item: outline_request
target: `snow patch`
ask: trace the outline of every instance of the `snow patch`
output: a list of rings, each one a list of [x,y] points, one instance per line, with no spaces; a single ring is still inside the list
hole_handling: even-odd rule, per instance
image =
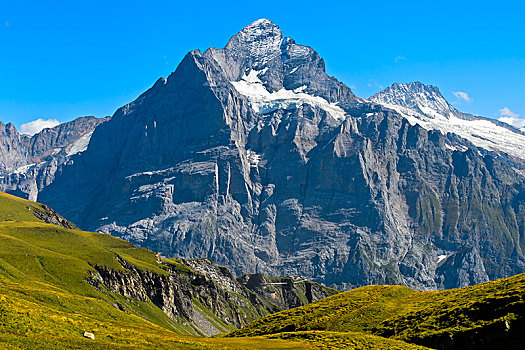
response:
[[[259,154],[258,154],[250,149],[248,149],[247,152],[247,157],[250,164],[250,167],[256,168],[258,165],[261,159],[261,155]]]
[[[453,146],[446,143],[445,144],[445,148],[450,149],[448,150],[456,151],[457,149],[457,148]]]
[[[28,172],[32,167],[36,165],[36,163],[32,163],[32,164],[25,165],[17,168],[17,169],[14,170],[14,173],[19,174],[24,174]]]
[[[437,264],[438,264],[443,261],[447,258],[447,255],[440,255],[438,256],[438,260]]]
[[[298,93],[302,92],[308,87],[305,85],[303,85],[293,90],[293,92]]]
[[[261,114],[267,114],[279,109],[295,109],[305,104],[322,109],[332,116],[335,120],[345,120],[345,111],[335,103],[330,103],[322,97],[310,95],[302,92],[306,87],[301,87],[293,91],[285,89],[270,93],[264,86],[258,76],[264,71],[251,70],[248,75],[244,74],[240,81],[235,81],[231,83],[239,93],[245,96],[249,99],[252,109]]]
[[[86,150],[89,144],[93,132],[90,132],[80,137],[72,146],[67,154],[67,156],[71,156],[78,153],[82,152]]]
[[[264,74],[264,72],[268,69],[266,68],[260,71],[254,70],[253,69],[249,71],[248,75],[244,74],[243,73],[242,81],[244,81],[250,84],[255,84],[259,83],[262,84],[262,82],[258,76],[260,74]]]

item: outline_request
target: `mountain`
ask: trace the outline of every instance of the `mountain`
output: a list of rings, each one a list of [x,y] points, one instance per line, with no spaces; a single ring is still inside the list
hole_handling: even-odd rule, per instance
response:
[[[38,200],[49,205],[83,229],[108,233],[171,257],[206,258],[231,269],[234,274],[259,273],[267,275],[299,276],[342,289],[376,283],[400,284],[421,290],[460,287],[525,272],[525,183],[519,143],[524,134],[509,127],[505,136],[519,141],[493,146],[491,131],[496,124],[480,129],[479,134],[452,127],[458,118],[465,124],[482,122],[456,111],[435,91],[421,85],[401,89],[388,101],[396,102],[403,93],[407,102],[402,113],[390,106],[356,97],[347,86],[325,73],[325,61],[312,49],[284,36],[278,26],[267,20],[258,20],[234,35],[224,48],[189,52],[168,79],[161,78],[137,99],[117,110],[111,119],[95,127],[87,149],[63,164],[46,186],[39,187]],[[431,117],[452,131],[422,126],[413,120],[427,120],[430,109],[435,110]]]
[[[269,313],[315,301],[338,292],[308,281],[291,278],[279,278],[251,275],[236,279],[227,269],[217,266],[207,259],[190,260],[164,259],[152,251],[135,247],[130,243],[105,234],[80,231],[49,207],[0,192],[0,317],[0,348],[68,348],[149,348],[154,344],[156,348],[216,348],[221,345],[228,348],[228,343],[208,341],[180,335],[210,335],[232,330]],[[261,348],[259,340],[230,343],[236,348]],[[95,342],[82,337],[85,331],[95,334]],[[285,343],[269,341],[273,346],[287,348]]]
[[[239,330],[231,332],[227,337],[269,336],[276,339],[317,339],[321,341],[327,338],[330,345],[330,336],[334,334],[368,334],[400,340],[429,347],[435,349],[522,349],[525,345],[525,336],[522,331],[525,324],[525,274],[505,279],[493,281],[470,287],[436,292],[423,292],[400,286],[367,286],[339,294],[305,306],[281,312],[259,319]]]
[[[53,181],[56,172],[64,163],[72,161],[72,157],[86,149],[95,128],[101,123],[110,118],[81,117],[69,122],[64,123],[52,128],[45,128],[40,132],[30,137],[26,135],[20,135],[14,126],[10,123],[6,125],[0,122],[0,138],[2,145],[0,145],[0,190],[25,198],[36,200],[39,191]]]
[[[393,84],[370,98],[370,100],[396,110],[413,124],[417,124],[428,130],[438,130],[444,133],[453,133],[469,141],[474,145],[485,150],[498,152],[504,156],[509,155],[516,159],[522,170],[525,159],[525,133],[507,124],[492,119],[477,117],[459,111],[449,104],[444,98],[437,87],[426,85],[419,82],[414,82],[407,84]]]

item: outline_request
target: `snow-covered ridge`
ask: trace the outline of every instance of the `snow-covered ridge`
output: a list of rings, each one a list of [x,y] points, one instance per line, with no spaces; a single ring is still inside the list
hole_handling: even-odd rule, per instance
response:
[[[425,85],[419,82],[414,82],[406,84],[393,84],[369,99],[378,103],[398,106],[421,112],[430,116],[436,113],[448,117],[451,113],[457,115],[458,111],[446,101],[437,87],[429,85]]]
[[[417,124],[428,130],[438,130],[445,134],[448,132],[453,133],[468,140],[477,147],[483,148],[492,151],[496,151],[503,152],[525,160],[525,136],[498,125],[488,120],[482,119],[467,120],[461,119],[450,113],[447,117],[433,110],[424,110],[428,113],[420,113],[411,109],[389,104],[381,103],[386,107],[396,110],[403,116],[413,125]]]
[[[330,103],[322,97],[317,96],[313,96],[303,92],[306,86],[302,86],[294,90],[282,89],[275,92],[269,92],[264,86],[262,82],[259,78],[259,74],[264,74],[265,70],[258,71],[254,70],[250,70],[248,75],[244,74],[240,81],[232,81],[231,83],[239,93],[245,96],[249,99],[252,109],[261,114],[267,114],[279,109],[296,109],[304,104],[308,104],[321,109],[325,111],[335,119],[340,120],[345,120],[345,111],[335,103]]]
[[[486,119],[465,118],[466,115],[458,111],[447,102],[436,87],[415,82],[407,84],[393,84],[370,98],[370,100],[397,111],[413,125],[417,124],[428,130],[439,130],[444,134],[448,132],[453,133],[472,142],[475,146],[491,151],[503,152],[525,160],[525,135],[513,131]]]

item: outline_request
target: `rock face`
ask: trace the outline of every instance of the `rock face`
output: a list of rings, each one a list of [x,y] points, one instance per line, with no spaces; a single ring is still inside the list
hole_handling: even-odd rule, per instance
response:
[[[70,122],[64,123],[52,128],[47,128],[32,136],[20,135],[12,124],[5,125],[0,122],[0,181],[0,190],[27,199],[36,201],[40,190],[52,182],[56,172],[66,162],[73,162],[73,157],[87,148],[93,130],[101,123],[110,118],[81,117]]]
[[[254,273],[285,276],[297,275],[343,289],[375,283],[403,284],[418,289],[459,287],[525,271],[525,201],[520,132],[505,128],[516,141],[510,149],[489,146],[490,132],[473,139],[455,129],[445,134],[442,128],[421,127],[424,110],[415,111],[409,100],[426,92],[424,107],[438,106],[432,118],[449,127],[455,119],[440,113],[453,112],[439,93],[418,85],[398,90],[390,99],[373,98],[374,102],[356,97],[348,87],[325,73],[325,62],[313,49],[295,43],[270,21],[259,19],[231,38],[225,48],[189,52],[169,78],[161,78],[135,101],[117,110],[112,119],[95,128],[88,149],[64,165],[45,186],[39,187],[38,200],[50,205],[81,228],[106,232],[170,256],[189,258],[207,257],[239,274]],[[391,106],[403,93],[407,102],[402,111]]]
[[[27,137],[19,134],[14,125],[10,123],[6,124],[0,121],[0,173],[4,174],[9,171],[24,165],[27,163],[27,154],[24,145],[26,142]]]
[[[51,208],[45,205],[41,205],[41,209],[37,207],[32,207],[31,209],[34,215],[39,219],[46,223],[56,225],[68,229],[79,229],[77,226],[68,221],[56,212]]]
[[[250,283],[246,285],[237,281],[228,269],[215,265],[208,259],[165,261],[163,266],[169,274],[163,275],[139,269],[123,260],[119,259],[124,271],[118,271],[101,266],[94,266],[95,270],[87,282],[100,289],[104,287],[115,293],[143,302],[150,300],[173,320],[186,325],[188,333],[208,336],[229,331],[233,328],[239,328],[256,319],[271,313],[298,306],[330,296],[339,292],[308,281],[300,281],[290,282],[291,279],[272,278],[261,276],[242,276],[241,281],[256,279],[262,283]],[[115,305],[120,309],[125,310],[124,305]],[[270,279],[272,283],[265,282]]]

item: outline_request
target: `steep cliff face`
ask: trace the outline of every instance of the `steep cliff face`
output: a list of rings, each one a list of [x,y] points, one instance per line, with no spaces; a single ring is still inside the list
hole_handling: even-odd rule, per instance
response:
[[[291,279],[271,278],[273,283],[263,283],[252,289],[237,281],[228,269],[216,265],[207,259],[189,260],[176,259],[176,261],[164,260],[164,267],[169,274],[163,275],[139,268],[119,258],[124,271],[120,271],[102,266],[93,266],[96,270],[89,279],[89,283],[99,289],[107,288],[112,292],[142,302],[151,301],[174,321],[187,327],[186,332],[208,336],[239,328],[260,317],[275,312],[306,304],[334,294],[338,292],[308,281],[298,281],[294,283],[287,283]],[[125,305],[115,305],[120,309],[125,310]],[[253,279],[253,276],[246,276],[245,279]],[[260,276],[264,280],[270,278]]]
[[[119,109],[111,120],[96,127],[87,150],[60,171],[56,179],[39,193],[39,199],[51,205],[82,228],[106,232],[171,256],[190,258],[206,257],[231,268],[236,275],[260,272],[271,275],[297,275],[342,288],[377,283],[403,284],[420,289],[458,287],[524,271],[524,201],[520,154],[479,144],[461,134],[421,126],[395,109],[355,97],[350,89],[325,73],[324,62],[312,48],[296,44],[268,20],[257,21],[245,28],[223,48],[189,52],[168,79],[160,79],[135,101]]]
[[[24,149],[25,137],[19,134],[14,125],[10,123],[6,124],[0,121],[0,173],[5,173],[13,170],[27,163],[27,155]]]
[[[70,122],[64,123],[52,128],[47,128],[32,136],[20,135],[11,123],[5,126],[5,134],[0,135],[0,139],[4,145],[0,150],[0,190],[25,198],[36,201],[40,190],[51,183],[54,179],[56,172],[67,162],[72,163],[74,156],[84,151],[88,146],[93,130],[101,123],[109,118],[81,117]],[[2,124],[0,124],[0,134],[2,131]]]
[[[327,294],[335,293],[335,290],[328,289],[317,284],[310,282],[299,276],[291,277],[270,277],[259,274],[249,274],[237,278],[237,281],[263,299],[271,302],[270,309],[274,312],[280,310],[293,308],[308,304],[327,297]]]

